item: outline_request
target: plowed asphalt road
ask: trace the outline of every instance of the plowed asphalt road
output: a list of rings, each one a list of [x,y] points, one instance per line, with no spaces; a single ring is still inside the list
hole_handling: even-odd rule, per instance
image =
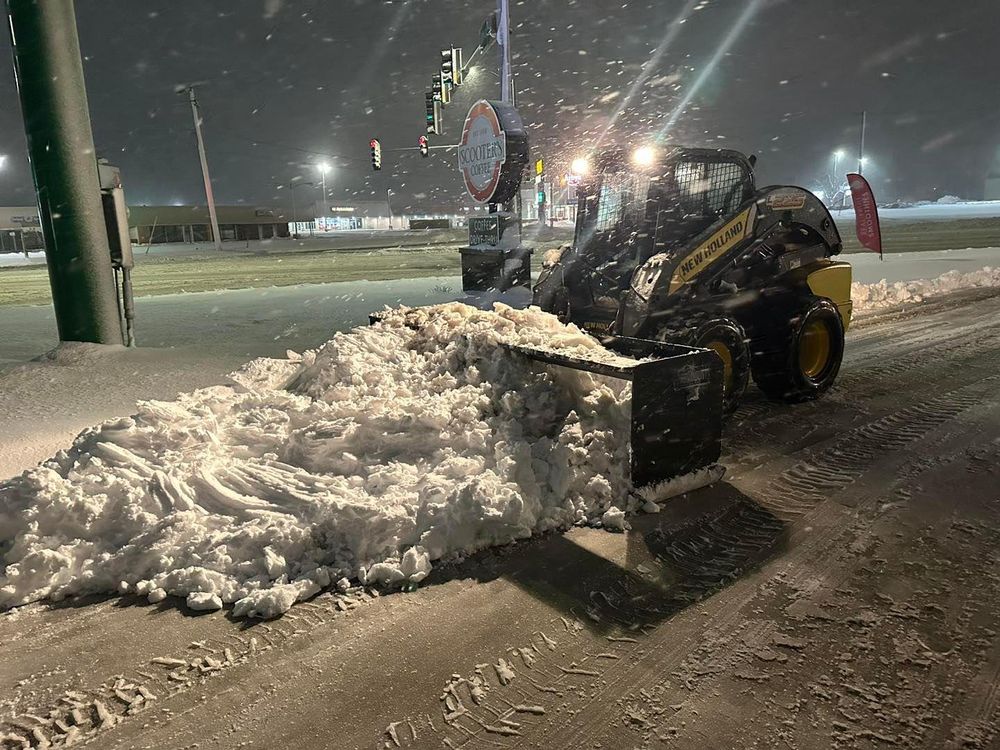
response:
[[[151,607],[129,597],[30,607],[0,617],[0,735],[8,748],[71,741],[93,748],[791,748],[1000,748],[1000,292],[980,289],[860,321],[849,334],[847,357],[836,389],[819,401],[794,407],[766,402],[754,390],[726,430],[724,481],[667,503],[659,514],[637,516],[627,534],[576,528],[438,568],[416,593],[386,596],[322,594],[276,622],[232,622],[224,612],[195,616],[170,601]]]

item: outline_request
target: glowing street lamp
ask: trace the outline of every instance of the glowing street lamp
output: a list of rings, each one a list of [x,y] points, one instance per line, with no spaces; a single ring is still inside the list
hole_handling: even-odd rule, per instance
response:
[[[576,176],[582,177],[588,174],[590,170],[590,166],[588,160],[582,157],[580,157],[573,160],[571,164],[571,173]]]

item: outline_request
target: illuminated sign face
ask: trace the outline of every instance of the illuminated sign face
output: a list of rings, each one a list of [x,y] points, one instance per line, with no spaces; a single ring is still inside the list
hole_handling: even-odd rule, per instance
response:
[[[487,100],[481,100],[472,106],[467,116],[458,150],[459,164],[468,194],[479,203],[491,202],[501,181],[503,166],[506,159],[506,135],[502,130],[497,112]]]

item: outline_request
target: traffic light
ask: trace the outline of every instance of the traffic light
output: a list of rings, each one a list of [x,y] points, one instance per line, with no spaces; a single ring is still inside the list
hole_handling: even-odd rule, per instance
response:
[[[377,171],[381,170],[381,145],[378,139],[372,138],[370,142],[371,163],[372,163],[373,170]]]
[[[441,68],[441,75],[442,81],[446,87],[449,81],[452,86],[461,86],[463,82],[463,57],[461,48],[450,48],[441,50],[442,63]]]
[[[441,105],[440,101],[432,91],[425,94],[425,107],[426,114],[425,118],[426,134],[441,134]]]
[[[438,97],[442,104],[449,104],[451,100],[451,86],[444,84],[443,78],[441,74],[433,76],[432,81],[432,90],[437,97]]]
[[[425,158],[429,156],[429,144],[428,139],[426,135],[420,135],[418,139],[418,143],[421,156]]]

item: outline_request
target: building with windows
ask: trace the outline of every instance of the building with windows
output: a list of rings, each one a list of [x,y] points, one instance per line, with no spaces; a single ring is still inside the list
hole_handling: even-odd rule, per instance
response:
[[[998,148],[995,156],[986,177],[985,183],[984,200],[1000,200],[1000,148]]]
[[[44,242],[42,237],[38,212],[36,206],[28,207],[0,207],[0,252],[26,253],[33,250],[40,250],[44,248]]]
[[[129,223],[132,240],[140,245],[166,243],[198,243],[212,241],[209,214],[206,206],[129,206]],[[284,209],[243,206],[217,206],[216,210],[222,242],[286,238],[290,236],[289,224],[293,219],[291,212]]]

